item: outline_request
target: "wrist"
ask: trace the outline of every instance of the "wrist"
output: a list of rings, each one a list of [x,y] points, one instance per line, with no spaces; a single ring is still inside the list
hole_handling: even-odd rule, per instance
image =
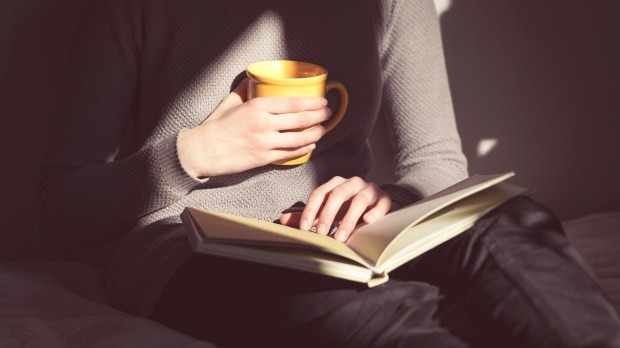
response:
[[[197,179],[205,176],[199,168],[198,163],[193,155],[192,148],[192,138],[193,134],[192,129],[183,129],[178,133],[177,140],[177,153],[179,160],[179,162],[184,171],[191,177]]]

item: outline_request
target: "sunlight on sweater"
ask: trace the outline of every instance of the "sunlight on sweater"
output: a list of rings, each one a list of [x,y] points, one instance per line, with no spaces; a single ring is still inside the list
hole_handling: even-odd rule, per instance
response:
[[[212,75],[213,71],[226,71],[230,74],[224,78],[232,82],[238,73],[246,66],[253,62],[286,58],[286,54],[281,53],[287,51],[284,23],[280,15],[274,11],[269,10],[257,15],[256,19],[240,34],[228,46],[215,60],[204,67],[202,72],[195,78],[194,82],[185,89],[176,100],[183,105],[170,105],[170,109],[189,108],[197,111],[201,114],[208,115],[220,103],[205,103],[201,96],[206,89],[213,95],[217,95],[220,100],[230,92],[230,86],[224,83],[217,83],[223,77]],[[244,52],[251,46],[261,47],[260,51],[255,52],[249,61],[248,57],[240,57],[237,52]]]
[[[450,9],[450,8],[452,5],[452,0],[434,0],[436,10],[438,15],[440,16]]]

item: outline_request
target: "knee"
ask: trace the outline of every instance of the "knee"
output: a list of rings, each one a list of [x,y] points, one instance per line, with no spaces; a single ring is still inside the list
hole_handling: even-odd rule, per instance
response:
[[[562,226],[559,220],[548,208],[526,196],[519,196],[508,201],[493,210],[481,218],[476,224],[474,228],[474,233],[478,233],[482,239],[500,239],[515,242],[522,240],[527,240],[547,244],[559,244],[564,245],[568,243],[565,238]]]

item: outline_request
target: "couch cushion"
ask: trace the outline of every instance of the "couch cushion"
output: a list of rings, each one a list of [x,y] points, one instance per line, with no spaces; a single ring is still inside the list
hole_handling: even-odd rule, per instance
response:
[[[141,347],[188,347],[197,348],[214,347],[211,344],[199,341],[154,322],[141,318],[135,317],[109,307],[105,298],[103,285],[100,274],[96,269],[77,263],[40,262],[36,263],[8,263],[0,264],[0,346],[5,347]]]
[[[599,280],[602,287],[607,294],[618,311],[620,313],[620,212],[611,212],[591,215],[564,223],[566,234],[569,239],[591,267],[594,273]]]

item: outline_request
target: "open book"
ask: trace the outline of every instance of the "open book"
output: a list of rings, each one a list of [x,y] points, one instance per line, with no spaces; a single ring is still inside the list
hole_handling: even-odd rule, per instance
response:
[[[197,252],[313,272],[367,284],[372,287],[387,281],[389,272],[427,251],[469,229],[482,215],[513,197],[525,193],[525,189],[502,182],[513,176],[513,172],[495,175],[475,175],[440,192],[389,214],[371,224],[358,225],[347,241],[343,243],[330,237],[273,223],[188,207],[180,216],[186,226],[191,244]]]

